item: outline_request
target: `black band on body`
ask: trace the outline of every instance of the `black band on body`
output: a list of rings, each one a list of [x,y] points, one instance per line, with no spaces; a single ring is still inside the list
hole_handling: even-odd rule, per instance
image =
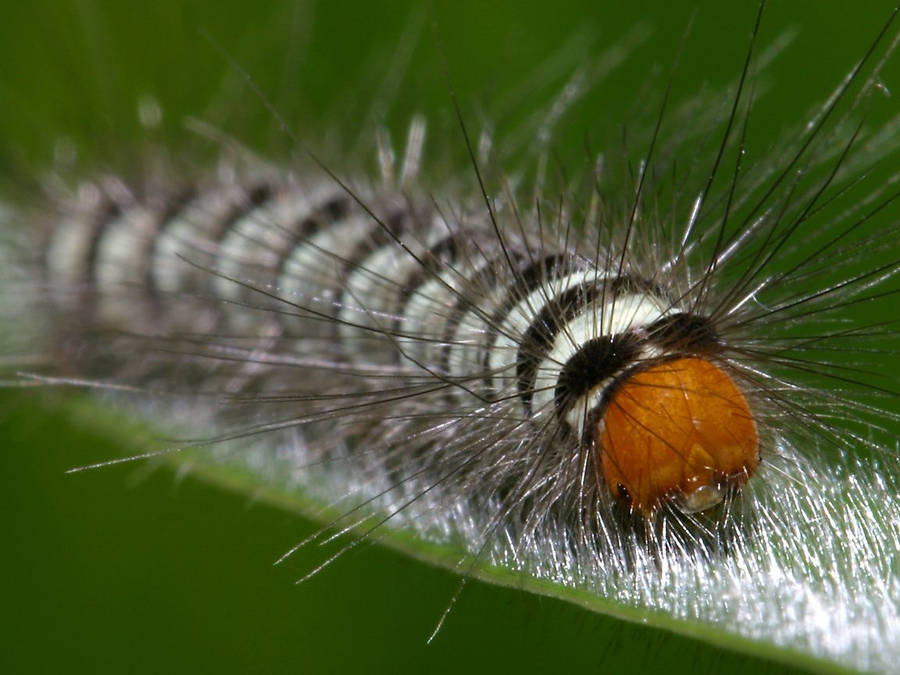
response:
[[[558,377],[554,395],[554,401],[557,414],[560,418],[564,418],[566,414],[579,399],[604,381],[615,377],[630,366],[640,354],[640,339],[630,332],[595,338],[584,343],[579,349],[563,366]]]
[[[266,203],[273,195],[274,189],[267,183],[258,183],[249,188],[235,201],[230,204],[223,215],[211,223],[208,230],[201,229],[199,233],[213,245],[221,242],[234,224],[247,214]],[[146,253],[147,260],[155,260],[158,243],[168,228],[188,207],[197,193],[197,189],[192,187],[183,191],[161,215],[152,242]],[[153,295],[157,294],[154,265],[148,264],[147,277],[147,291]],[[215,290],[210,288],[210,293],[215,296]]]
[[[112,223],[124,213],[122,206],[113,200],[104,199],[104,204],[90,216],[90,241],[86,257],[82,262],[81,276],[83,281],[92,284],[97,283],[97,267],[100,243],[108,227]]]
[[[276,273],[279,279],[285,272],[285,267],[296,247],[306,244],[308,238],[313,236],[326,227],[344,219],[349,215],[351,206],[348,197],[341,195],[328,198],[322,205],[315,207],[312,211],[302,215],[289,225],[286,229],[291,238],[291,242],[281,253],[280,261]]]
[[[156,247],[161,235],[169,223],[173,221],[198,195],[196,187],[192,185],[187,185],[167,200],[163,207],[156,216],[156,231],[153,237],[147,244],[145,250],[141,252],[141,259],[145,265],[144,274],[146,292],[153,298],[158,297],[158,290],[156,286],[154,264]]]
[[[575,270],[570,263],[570,257],[563,254],[554,254],[532,262],[518,274],[513,282],[507,289],[506,296],[503,302],[487,323],[487,337],[484,347],[483,365],[484,373],[483,379],[487,391],[493,391],[493,374],[490,370],[490,357],[500,332],[500,328],[516,305],[542,286],[546,282],[563,277]]]
[[[458,292],[456,301],[446,318],[442,340],[443,344],[441,349],[440,368],[442,372],[449,373],[450,351],[455,345],[454,336],[464,316],[470,311],[478,314],[486,324],[490,320],[471,298],[477,298],[484,288],[489,288],[499,279],[496,270],[507,267],[507,255],[514,265],[522,264],[526,259],[525,252],[517,249],[507,248],[506,252],[500,252],[489,260],[470,277]]]
[[[677,313],[662,318],[645,327],[646,339],[670,352],[705,354],[718,351],[721,346],[720,339],[711,320],[707,317],[688,313]]]
[[[516,365],[519,392],[526,414],[530,414],[535,382],[539,366],[552,347],[558,334],[564,330],[569,322],[584,313],[585,308],[594,303],[602,303],[599,316],[603,316],[608,305],[615,302],[617,298],[627,293],[642,292],[651,293],[655,290],[651,284],[645,280],[628,275],[621,275],[610,281],[602,277],[583,282],[570,288],[548,301],[535,317],[524,334],[518,350]],[[603,330],[602,324],[598,329]]]
[[[417,265],[407,276],[401,286],[393,323],[393,331],[396,336],[404,331],[403,326],[406,311],[411,298],[430,280],[437,277],[445,266],[453,265],[456,261],[460,252],[458,235],[448,235],[432,246],[421,258],[421,264]],[[401,352],[398,348],[395,352],[397,362],[401,361]]]
[[[339,313],[344,304],[344,298],[347,291],[347,282],[349,278],[356,270],[367,270],[366,261],[376,254],[384,247],[397,245],[394,238],[410,230],[413,222],[413,215],[406,209],[395,209],[387,218],[380,222],[371,217],[370,229],[364,234],[350,253],[344,258],[335,258],[339,262],[343,262],[343,267],[339,275],[340,281],[334,303],[335,311]],[[340,327],[342,323],[338,321],[333,324],[333,332],[336,338],[340,336]]]

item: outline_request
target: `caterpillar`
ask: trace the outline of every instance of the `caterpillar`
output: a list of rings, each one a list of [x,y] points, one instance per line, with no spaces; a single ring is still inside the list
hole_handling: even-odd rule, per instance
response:
[[[890,123],[871,138],[856,130],[855,115],[875,97],[880,61],[889,48],[864,61],[799,132],[756,164],[743,159],[753,105],[742,83],[724,98],[726,112],[701,110],[703,99],[660,115],[660,129],[632,141],[642,152],[634,172],[591,165],[585,183],[552,188],[540,174],[521,187],[480,157],[471,138],[471,168],[437,195],[420,188],[412,169],[386,185],[309,165],[288,169],[223,161],[216,172],[188,183],[157,172],[141,187],[117,176],[87,184],[48,219],[48,243],[41,249],[56,336],[49,375],[37,367],[25,376],[39,382],[82,383],[137,402],[137,410],[213,439],[213,462],[266,463],[280,479],[327,503],[345,492],[334,526],[367,534],[377,525],[410,530],[426,540],[459,546],[471,556],[463,566],[487,563],[599,591],[624,603],[669,609],[690,589],[713,589],[698,613],[708,620],[759,627],[743,609],[719,611],[715,598],[737,591],[725,581],[744,565],[760,578],[737,586],[747,605],[772,582],[784,559],[809,557],[827,571],[868,556],[865,543],[856,543],[848,563],[808,550],[810,538],[831,541],[854,522],[835,491],[842,481],[867,485],[890,480],[897,418],[885,409],[893,376],[878,372],[875,359],[893,353],[890,322],[841,323],[857,303],[890,304],[896,230],[868,227],[893,201],[890,180],[873,186],[862,179],[875,161],[896,151]],[[872,515],[861,539],[895,541],[896,490],[859,490],[854,508]],[[834,650],[829,624],[800,635],[810,652]],[[888,553],[864,572],[876,578],[895,578]],[[661,461],[632,460],[636,435]],[[406,166],[417,164],[419,127],[413,125]],[[696,441],[700,424],[713,426],[707,448]],[[834,621],[854,624],[863,608],[853,607]],[[683,405],[697,422],[681,423],[673,405]],[[675,465],[676,480],[657,479],[667,462]],[[897,607],[887,588],[883,611]],[[776,569],[763,566],[767,555],[780,561]],[[846,344],[858,353],[841,361]]]

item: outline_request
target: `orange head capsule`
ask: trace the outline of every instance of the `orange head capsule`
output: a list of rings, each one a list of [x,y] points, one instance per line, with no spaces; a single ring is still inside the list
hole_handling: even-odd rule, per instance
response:
[[[604,414],[593,431],[599,469],[608,488],[637,511],[649,516],[667,498],[675,498],[683,511],[700,512],[722,501],[727,487],[741,484],[753,474],[758,462],[758,438],[756,426],[745,398],[732,379],[718,367],[702,358],[686,357],[658,364],[629,377],[616,388],[609,401]]]

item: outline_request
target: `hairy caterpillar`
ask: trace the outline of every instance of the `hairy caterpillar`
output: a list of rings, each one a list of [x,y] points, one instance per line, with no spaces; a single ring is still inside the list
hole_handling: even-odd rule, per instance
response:
[[[807,476],[809,476],[808,480],[812,481],[812,486],[814,487],[818,487],[819,483],[814,480],[814,474],[807,474]],[[883,242],[886,241],[886,234],[879,233],[879,237],[875,240]],[[623,559],[617,556],[613,559],[615,560],[621,560]],[[822,498],[820,499],[825,499],[825,496],[821,495],[816,499]],[[632,562],[628,562],[626,566],[626,567],[631,565],[634,563]],[[783,414],[778,416],[778,420],[783,418]],[[791,289],[792,292],[796,292],[796,287],[795,289]],[[369,201],[367,198],[366,202],[369,203]],[[471,192],[471,188],[469,188],[469,192]],[[419,500],[419,503],[421,503],[421,500]],[[422,520],[421,518],[417,520]],[[802,512],[802,509],[799,511]],[[640,550],[644,550],[642,549],[637,549]],[[477,207],[477,203],[476,201],[476,205]],[[646,254],[649,255],[651,254]]]

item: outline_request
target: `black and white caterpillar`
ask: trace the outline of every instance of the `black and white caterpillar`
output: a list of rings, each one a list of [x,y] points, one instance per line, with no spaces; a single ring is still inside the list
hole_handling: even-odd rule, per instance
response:
[[[865,179],[881,161],[897,157],[896,122],[870,134],[857,122],[861,110],[878,91],[878,74],[896,39],[889,22],[878,42],[805,126],[759,160],[747,143],[751,103],[742,78],[715,111],[698,101],[659,115],[658,126],[641,141],[634,171],[594,161],[582,182],[549,189],[543,176],[517,184],[478,154],[462,128],[472,162],[456,183],[437,192],[413,169],[378,183],[310,163],[288,169],[226,158],[207,176],[188,180],[158,172],[136,183],[113,175],[83,183],[33,219],[44,224],[32,281],[49,328],[44,359],[19,377],[31,382],[85,385],[211,445],[209,461],[238,464],[336,509],[330,528],[363,537],[387,527],[464,551],[466,572],[486,563],[631,604],[715,623],[750,637],[802,647],[815,653],[889,656],[882,643],[900,642],[900,606],[893,560],[900,546],[896,413],[889,410],[898,379],[880,361],[896,357],[896,330],[891,320],[858,320],[852,311],[866,304],[889,316],[896,298],[898,223],[870,227],[878,215],[896,208],[896,175],[873,184]],[[782,588],[800,618],[790,631],[767,615],[773,588]],[[830,580],[849,577],[873,592],[857,599],[830,593]],[[418,165],[422,128],[415,122],[406,154],[408,166]],[[847,643],[833,638],[848,626],[859,627]]]
[[[725,491],[752,476],[758,457],[756,424],[740,391],[714,361],[727,363],[729,343],[700,305],[705,282],[675,298],[660,271],[639,270],[621,255],[592,244],[550,240],[541,232],[505,234],[489,225],[498,215],[451,218],[411,196],[358,194],[300,181],[214,184],[163,195],[135,196],[118,182],[85,187],[72,215],[58,223],[46,249],[49,286],[67,290],[76,325],[62,360],[81,373],[129,372],[129,380],[151,389],[159,377],[207,384],[235,396],[310,397],[300,381],[308,371],[327,369],[329,379],[371,373],[371,383],[330,401],[318,414],[333,414],[337,405],[361,396],[371,414],[380,407],[389,419],[413,416],[425,394],[441,402],[442,413],[471,419],[471,431],[455,423],[451,432],[424,413],[402,423],[403,441],[384,469],[399,476],[414,464],[430,485],[456,464],[445,480],[463,495],[472,479],[502,484],[514,501],[533,500],[552,510],[560,500],[566,510],[595,512],[592,483],[601,476],[627,508],[649,515],[674,500],[688,514],[722,502]],[[146,336],[192,357],[182,364],[146,345]],[[199,352],[189,345],[199,331],[221,336]],[[125,331],[115,347],[93,335],[98,330]],[[671,386],[685,399],[683,412],[664,397]],[[386,430],[376,425],[362,447],[377,446]],[[493,439],[473,454],[476,437]],[[306,362],[307,352],[321,363]]]

